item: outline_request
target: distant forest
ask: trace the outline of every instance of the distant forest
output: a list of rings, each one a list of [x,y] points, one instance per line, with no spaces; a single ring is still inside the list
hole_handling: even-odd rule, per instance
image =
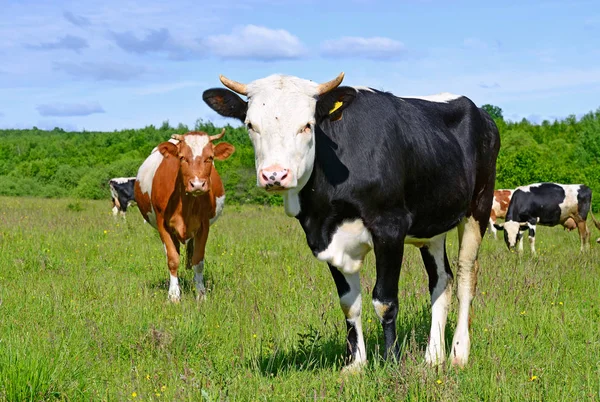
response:
[[[198,120],[193,128],[180,124],[173,128],[167,120],[159,128],[151,125],[144,128],[107,132],[66,132],[58,127],[49,132],[35,128],[27,130],[0,130],[0,196],[70,197],[94,199],[109,199],[108,180],[113,177],[135,176],[139,166],[157,144],[170,138],[171,134],[197,130],[215,134],[221,130],[209,122]],[[534,124],[524,119],[519,122],[504,121],[500,107],[484,104],[484,109],[493,116],[500,130],[502,144],[497,165],[497,188],[509,188],[541,181],[549,181],[567,184],[584,183],[592,188],[595,195],[593,199],[594,211],[600,210],[600,108],[578,119],[572,115],[563,120]],[[228,127],[223,139],[235,145],[236,151],[229,160],[215,163],[225,183],[228,204],[281,204],[281,197],[268,194],[256,187],[253,150],[244,127]]]

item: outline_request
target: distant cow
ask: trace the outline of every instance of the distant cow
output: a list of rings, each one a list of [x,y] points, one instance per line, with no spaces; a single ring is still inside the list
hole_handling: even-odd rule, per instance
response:
[[[589,246],[590,233],[586,223],[587,215],[590,210],[592,192],[590,188],[582,184],[570,185],[565,185],[554,183],[539,183],[515,188],[506,216],[506,221],[503,225],[495,224],[495,229],[504,230],[504,238],[509,249],[513,249],[519,241],[519,251],[522,251],[522,232],[529,229],[529,240],[532,253],[535,254],[535,235],[536,225],[553,226],[564,223],[571,217],[579,230],[582,251]]]
[[[506,216],[511,198],[515,190],[509,189],[500,189],[494,191],[494,198],[492,206],[492,210],[490,216],[489,228],[496,240],[497,238],[497,231],[494,225],[496,224],[498,218],[504,219]],[[569,231],[569,232],[577,228],[577,225],[573,219],[569,217],[563,224],[564,229]]]
[[[184,135],[174,135],[170,141],[160,143],[140,167],[135,184],[135,199],[145,220],[157,229],[166,251],[170,274],[169,299],[174,302],[178,302],[181,295],[177,273],[180,260],[180,244],[193,239],[193,244],[187,247],[187,263],[193,267],[196,290],[198,299],[204,298],[205,292],[203,277],[205,247],[209,232],[209,226],[216,221],[222,211],[225,199],[224,188],[218,173],[213,164],[213,159],[226,160],[235,150],[231,144],[224,142],[214,145],[213,141],[220,139],[225,134],[225,129],[219,135],[211,136],[203,132],[190,132]]]
[[[593,221],[597,229],[600,230],[600,222],[596,219],[591,210],[590,209],[590,213]],[[598,243],[600,243],[600,238],[599,238],[595,241]]]
[[[119,212],[124,216],[129,205],[135,201],[134,194],[134,185],[136,178],[134,177],[121,177],[119,178],[114,178],[109,180],[109,186],[110,188],[113,206],[112,211],[115,217]]]

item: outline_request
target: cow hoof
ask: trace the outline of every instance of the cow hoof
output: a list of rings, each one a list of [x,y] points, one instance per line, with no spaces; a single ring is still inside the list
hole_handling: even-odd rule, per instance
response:
[[[170,293],[169,292],[168,300],[173,303],[177,304],[179,303],[181,299],[180,294]]]
[[[451,362],[452,366],[460,368],[464,368],[467,364],[468,362],[468,358],[467,358],[456,356],[457,357],[453,357]]]
[[[347,365],[342,368],[341,373],[343,375],[353,375],[360,374],[363,370],[364,366],[366,365],[366,361],[355,361],[352,363]]]
[[[206,296],[205,292],[202,292],[197,294],[196,299],[197,302],[204,302],[206,300]]]

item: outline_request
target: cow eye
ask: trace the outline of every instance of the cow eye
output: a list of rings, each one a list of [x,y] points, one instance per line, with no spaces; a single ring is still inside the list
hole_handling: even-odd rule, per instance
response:
[[[309,133],[311,131],[312,127],[311,123],[307,123],[299,132],[300,133],[304,133],[302,132]]]
[[[248,121],[247,125],[246,125],[248,130],[253,130],[253,127],[251,123],[249,122]]]

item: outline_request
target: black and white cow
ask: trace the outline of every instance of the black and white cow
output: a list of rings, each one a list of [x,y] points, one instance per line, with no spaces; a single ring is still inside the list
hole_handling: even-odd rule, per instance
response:
[[[123,217],[130,203],[135,203],[134,192],[134,184],[137,177],[121,177],[119,178],[114,178],[109,180],[109,184],[113,206],[112,212],[115,217],[119,212]]]
[[[504,238],[509,250],[515,248],[518,242],[518,251],[522,251],[522,233],[528,229],[531,252],[535,255],[535,237],[536,225],[551,226],[563,224],[570,218],[574,220],[579,231],[582,251],[590,245],[590,232],[586,224],[587,216],[590,210],[592,195],[591,189],[583,184],[567,185],[552,183],[537,183],[516,188],[512,196],[506,215],[505,224],[494,224],[498,230],[504,230]]]
[[[398,284],[405,242],[419,247],[429,278],[432,306],[432,325],[425,358],[431,365],[445,361],[445,327],[451,299],[453,276],[445,249],[446,232],[458,226],[460,244],[458,275],[458,321],[451,348],[452,363],[461,366],[467,363],[470,349],[469,326],[469,309],[475,293],[478,267],[477,254],[489,219],[493,196],[497,156],[500,145],[498,131],[492,119],[465,97],[447,94],[421,98],[403,98],[368,88],[339,87],[343,73],[334,80],[321,84],[291,76],[274,75],[244,85],[221,76],[222,83],[237,93],[247,96],[247,102],[230,90],[219,88],[206,90],[202,97],[209,106],[223,116],[238,118],[246,125],[254,148],[258,186],[282,193],[286,213],[297,218],[305,232],[308,244],[315,256],[329,265],[346,319],[349,362],[347,369],[359,369],[367,360],[361,321],[361,295],[359,271],[366,254],[373,248],[376,256],[377,279],[373,291],[373,305],[382,324],[385,342],[384,357],[400,353],[396,338],[396,320],[398,309]]]

